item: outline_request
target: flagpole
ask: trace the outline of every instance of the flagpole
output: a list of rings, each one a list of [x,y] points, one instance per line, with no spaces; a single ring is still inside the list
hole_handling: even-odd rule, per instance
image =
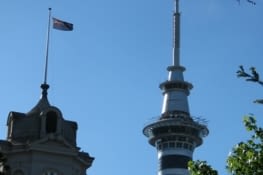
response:
[[[49,10],[48,25],[47,36],[46,51],[45,64],[44,80],[44,83],[46,86],[47,82],[47,78],[48,64],[49,48],[50,32],[51,15],[51,8],[47,9]]]

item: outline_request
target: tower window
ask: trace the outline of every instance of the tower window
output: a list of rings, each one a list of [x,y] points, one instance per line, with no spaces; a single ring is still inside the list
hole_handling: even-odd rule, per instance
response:
[[[170,142],[169,145],[170,148],[174,148],[175,146],[175,142]]]
[[[57,116],[56,112],[52,111],[48,112],[47,111],[46,118],[46,132],[49,133],[55,133],[57,129]]]
[[[167,149],[168,147],[168,143],[166,142],[164,143],[163,144],[163,149]]]
[[[183,145],[181,142],[177,142],[179,143],[176,143],[176,147],[178,148],[182,148],[182,144]]]
[[[185,141],[186,139],[186,137],[181,137],[183,136],[179,137],[179,139],[177,140],[181,141]]]
[[[188,144],[186,143],[184,143],[183,147],[186,149],[188,149]]]
[[[188,140],[189,143],[193,144],[194,142],[194,140],[190,138]]]

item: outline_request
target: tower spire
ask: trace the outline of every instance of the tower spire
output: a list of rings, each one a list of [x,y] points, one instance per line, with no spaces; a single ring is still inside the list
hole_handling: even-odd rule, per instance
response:
[[[168,81],[161,83],[160,88],[164,91],[164,95],[162,111],[163,116],[167,116],[167,114],[177,112],[189,114],[188,100],[187,98],[192,88],[192,84],[185,81],[184,80],[183,72],[186,71],[184,67],[180,65],[180,19],[179,4],[179,0],[174,0],[173,24],[173,64],[167,68],[168,72],[169,72],[168,77]]]
[[[175,3],[176,11],[177,12],[179,12],[179,0],[176,0],[176,5]]]
[[[192,88],[192,84],[185,81],[183,74],[185,68],[180,65],[180,23],[179,0],[174,0],[173,25],[173,64],[166,69],[169,71],[168,80],[160,84],[160,87],[163,92],[163,103],[161,115],[157,120],[144,127],[143,134],[149,139],[149,143],[157,149],[158,153],[159,166],[158,175],[190,175],[187,168],[189,160],[192,160],[194,149],[202,144],[203,139],[209,132],[205,124],[203,124],[191,117],[191,116],[188,104],[188,96]]]
[[[179,0],[174,0],[175,5],[174,5],[175,7],[173,15],[173,27],[174,25],[173,34],[174,39],[173,44],[173,65],[176,66],[180,66],[180,19],[179,4]]]

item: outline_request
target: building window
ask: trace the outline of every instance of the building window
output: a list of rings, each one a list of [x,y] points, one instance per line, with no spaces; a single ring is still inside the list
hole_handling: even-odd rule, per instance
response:
[[[48,112],[47,111],[46,118],[46,133],[55,133],[57,129],[57,116],[56,112],[52,111]],[[50,175],[57,175],[55,174],[47,174]]]

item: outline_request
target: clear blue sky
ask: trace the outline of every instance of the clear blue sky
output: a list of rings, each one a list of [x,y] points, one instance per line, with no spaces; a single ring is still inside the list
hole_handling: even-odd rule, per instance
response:
[[[161,114],[162,95],[159,84],[167,79],[168,75],[166,68],[172,61],[172,18],[173,0],[97,0],[77,1],[69,0],[65,1],[51,0],[40,1],[28,0],[0,1],[0,19],[1,23],[0,44],[0,79],[1,83],[0,94],[0,136],[3,140],[6,135],[6,122],[9,111],[27,112],[38,102],[41,91],[39,87],[43,80],[48,8],[53,7],[52,16],[74,23],[74,31],[70,32],[51,30],[50,57],[48,77],[48,82],[51,86],[48,97],[51,104],[60,108],[65,119],[77,121],[79,126],[78,133],[78,146],[96,158],[92,166],[88,171],[88,175],[116,175],[127,174],[156,175],[157,167],[157,151],[147,143],[147,139],[142,135],[142,129],[151,118]],[[191,115],[204,117],[209,121],[208,126],[210,133],[201,147],[197,148],[194,154],[194,159],[206,160],[222,174],[228,174],[225,170],[225,160],[232,147],[241,140],[245,140],[249,137],[242,124],[242,118],[245,114],[252,113],[258,117],[259,124],[263,125],[263,106],[251,103],[254,99],[263,98],[263,89],[259,85],[248,83],[236,77],[235,73],[239,65],[243,64],[247,68],[254,65],[263,76],[263,25],[262,21],[263,11],[263,5],[261,0],[254,6],[241,0],[240,6],[236,0],[181,0],[182,23],[181,48],[181,62],[187,69],[184,75],[186,80],[192,83],[194,87],[189,97]]]

